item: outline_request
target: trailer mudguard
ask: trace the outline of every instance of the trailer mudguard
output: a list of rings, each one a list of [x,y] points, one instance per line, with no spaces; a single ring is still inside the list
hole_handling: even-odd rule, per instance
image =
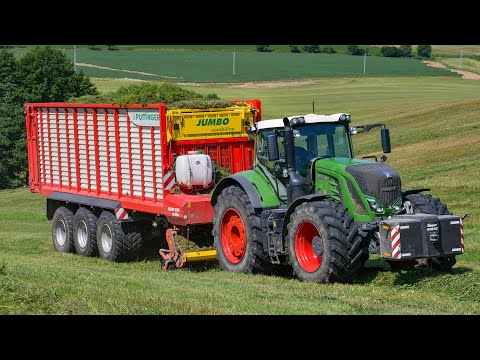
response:
[[[55,192],[47,196],[47,219],[51,220],[56,209],[50,205],[53,201],[57,201],[65,203],[71,203],[88,206],[96,207],[98,208],[115,210],[117,208],[121,208],[120,201],[115,200],[111,200],[82,195],[79,195],[61,192]]]

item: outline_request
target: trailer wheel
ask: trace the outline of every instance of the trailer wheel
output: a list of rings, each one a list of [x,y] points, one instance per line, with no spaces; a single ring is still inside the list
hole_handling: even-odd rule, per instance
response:
[[[98,217],[88,209],[81,206],[75,213],[73,225],[73,237],[75,249],[77,254],[83,256],[96,256],[98,252],[97,249],[97,229]]]
[[[56,209],[52,221],[52,238],[54,247],[58,252],[73,253],[75,248],[74,249],[73,234],[73,223],[74,215],[72,211],[67,208],[62,206]]]
[[[97,246],[100,257],[113,262],[122,262],[130,260],[132,255],[142,242],[141,239],[141,233],[136,232],[134,226],[131,224],[123,224],[118,221],[115,215],[107,211],[103,211],[99,217],[97,229]]]
[[[432,195],[416,194],[406,196],[406,199],[412,204],[413,212],[416,213],[422,213],[438,215],[452,215],[452,213],[448,210],[447,205],[441,202],[439,198],[432,197]],[[449,256],[437,257],[427,259],[427,265],[437,270],[442,271],[450,271],[455,264],[456,263],[456,259],[455,255],[447,255]]]
[[[290,260],[296,277],[303,281],[323,283],[342,282],[348,282],[357,274],[368,253],[368,249],[363,238],[358,233],[358,228],[352,217],[342,204],[333,201],[323,200],[299,205],[292,214],[287,229],[287,241]]]
[[[263,235],[261,229],[260,217],[256,215],[247,194],[237,186],[229,186],[222,191],[218,198],[214,209],[213,226],[214,246],[217,252],[217,257],[220,267],[225,270],[234,272],[251,273],[256,271],[260,271],[264,272],[269,270],[269,262],[263,254]]]

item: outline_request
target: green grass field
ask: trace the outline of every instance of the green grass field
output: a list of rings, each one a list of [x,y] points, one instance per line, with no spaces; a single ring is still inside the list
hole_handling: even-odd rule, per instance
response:
[[[241,82],[333,77],[363,77],[363,57],[339,54],[314,54],[302,53],[298,54],[275,52],[270,53],[248,52],[240,52],[236,54],[235,76],[233,73],[233,54],[228,51],[198,51],[186,50],[182,51],[134,50],[106,51],[81,50],[77,52],[77,63],[85,63],[113,69],[118,69],[149,73],[155,75],[148,75],[90,67],[78,66],[78,70],[82,71],[90,77],[132,78],[146,80],[166,80],[180,82]],[[419,60],[403,58],[387,58],[375,56],[368,56],[366,63],[366,75],[370,77],[427,76],[437,76],[460,77],[460,75],[447,70],[428,67]],[[69,50],[65,52],[73,61],[73,51]],[[25,53],[24,49],[15,51],[18,56]]]
[[[455,78],[410,78],[324,79],[307,86],[266,89],[258,88],[247,89],[215,85],[190,87],[200,92],[216,92],[223,98],[258,98],[263,100],[264,118],[310,113],[313,99],[316,113],[351,112],[354,124],[385,122],[391,130],[392,152],[386,162],[401,171],[403,188],[430,187],[433,194],[440,197],[456,215],[471,214],[465,221],[466,252],[459,257],[452,273],[442,273],[423,268],[391,272],[388,265],[378,258],[371,258],[357,281],[352,284],[322,284],[302,283],[289,276],[248,275],[223,272],[215,266],[194,270],[161,271],[158,260],[123,264],[110,263],[99,259],[55,252],[51,240],[51,228],[45,217],[45,198],[26,189],[0,191],[0,314],[480,314],[480,124],[480,87],[477,82]],[[379,130],[366,134],[358,134],[354,139],[359,155],[380,153]],[[120,80],[96,80],[103,90],[119,87]]]

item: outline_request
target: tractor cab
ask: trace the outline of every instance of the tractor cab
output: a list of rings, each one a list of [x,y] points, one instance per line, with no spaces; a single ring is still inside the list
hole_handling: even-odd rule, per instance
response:
[[[349,114],[340,113],[327,116],[311,114],[303,116],[297,116],[287,117],[293,132],[293,144],[295,171],[307,180],[307,184],[311,185],[315,162],[322,159],[331,158],[339,158],[352,159],[354,155],[351,141],[350,118]],[[264,120],[256,124],[256,166],[261,169],[275,187],[279,197],[283,202],[287,201],[287,190],[288,172],[286,164],[286,153],[284,147],[284,119],[273,119],[271,120]],[[278,160],[269,156],[269,148],[278,148]]]

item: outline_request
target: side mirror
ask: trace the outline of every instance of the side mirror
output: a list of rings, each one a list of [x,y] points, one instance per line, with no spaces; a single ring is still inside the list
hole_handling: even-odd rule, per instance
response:
[[[391,145],[390,140],[389,129],[387,128],[382,128],[381,131],[381,138],[382,148],[384,153],[390,153],[391,151]]]
[[[269,161],[274,161],[279,160],[279,151],[278,147],[277,136],[276,134],[272,134],[267,137],[268,157]]]

